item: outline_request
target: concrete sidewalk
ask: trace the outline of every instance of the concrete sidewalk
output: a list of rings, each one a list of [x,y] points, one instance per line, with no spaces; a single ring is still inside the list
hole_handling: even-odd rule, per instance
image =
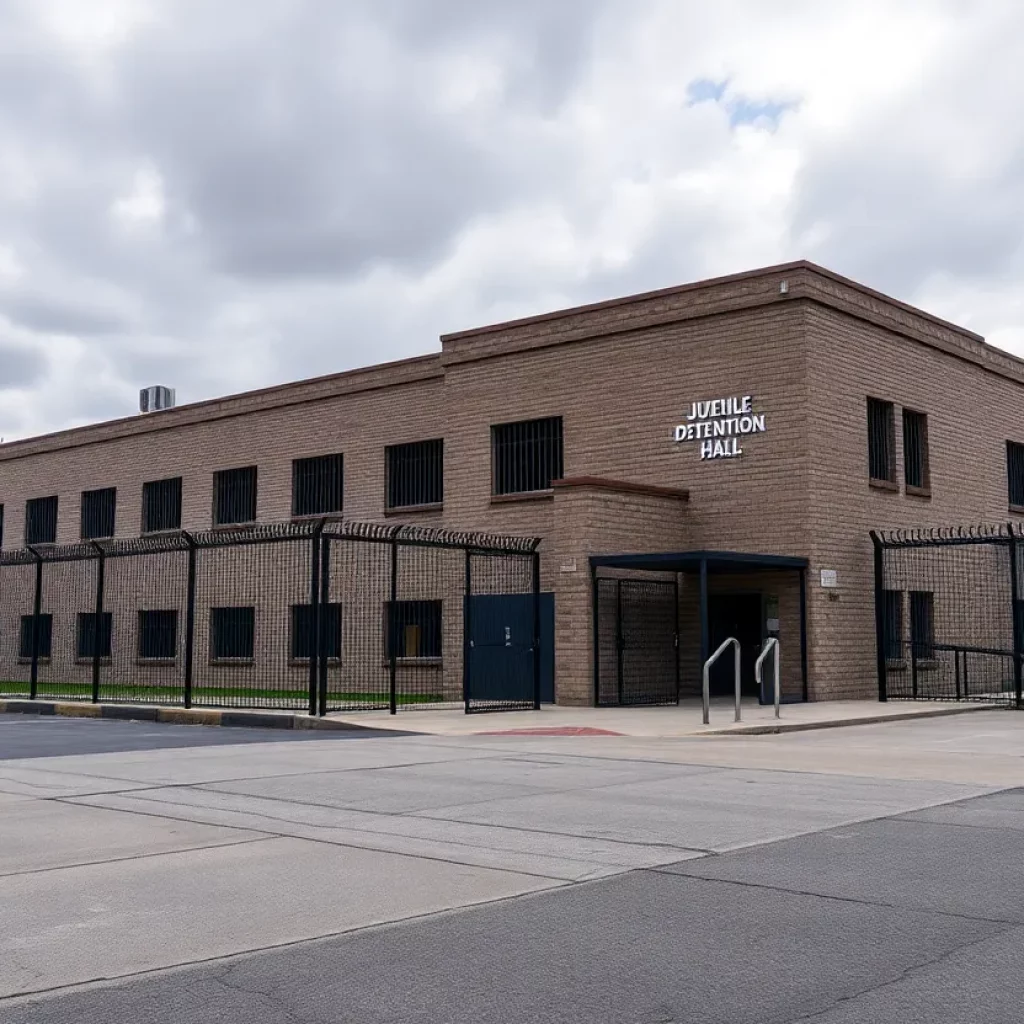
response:
[[[992,709],[988,705],[947,702],[919,702],[837,701],[782,705],[780,718],[775,720],[773,707],[744,701],[741,722],[735,723],[732,700],[713,700],[710,725],[703,726],[701,701],[688,700],[676,706],[609,708],[546,706],[538,710],[466,715],[461,709],[432,709],[421,706],[391,715],[382,711],[328,714],[327,720],[342,724],[442,736],[499,735],[630,736],[668,739],[686,737],[790,732],[944,716]]]

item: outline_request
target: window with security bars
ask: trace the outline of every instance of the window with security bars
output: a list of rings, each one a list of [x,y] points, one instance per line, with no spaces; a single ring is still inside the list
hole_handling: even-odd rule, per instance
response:
[[[869,471],[871,480],[895,484],[896,480],[893,453],[895,445],[894,436],[894,408],[891,402],[868,398],[867,403]]]
[[[116,505],[116,488],[105,488],[81,492],[81,540],[111,538],[115,531]]]
[[[257,466],[216,471],[213,476],[214,504],[214,525],[224,525],[250,523],[256,521],[257,495]]]
[[[2,549],[3,545],[4,512],[4,505],[0,503],[0,549]]]
[[[910,607],[911,643],[916,659],[931,659],[935,657],[934,616],[934,596],[932,592],[913,591],[909,593]]]
[[[77,622],[77,646],[76,651],[78,659],[107,658],[111,657],[112,612],[103,612],[98,619],[95,612],[78,613]]]
[[[343,509],[343,454],[333,454],[293,460],[293,491],[292,516],[327,515],[341,513]]]
[[[386,603],[385,628],[387,656],[399,659],[439,659],[442,655],[442,602],[438,600],[410,600]]]
[[[31,659],[33,654],[33,623],[36,622],[38,630],[38,657],[47,659],[51,658],[52,638],[52,614],[44,613],[36,619],[31,615],[21,616],[20,623],[19,648],[19,658],[23,660]]]
[[[177,640],[178,614],[177,610],[147,610],[138,612],[138,659],[143,660],[175,660],[177,653]]]
[[[493,493],[498,496],[549,490],[553,481],[563,476],[563,426],[561,417],[549,418],[492,426],[492,439]]]
[[[443,439],[423,441],[386,447],[387,505],[388,509],[442,504],[443,500]]]
[[[211,608],[210,656],[212,660],[251,661],[254,656],[255,622],[255,608],[251,606]]]
[[[309,604],[297,604],[291,606],[290,652],[292,660],[309,660],[313,655],[313,607]],[[342,607],[340,603],[330,603],[320,606],[321,628],[325,631],[321,641],[321,648],[325,656],[330,659],[341,659],[342,627]]]
[[[1024,444],[1007,441],[1007,463],[1008,497],[1010,505],[1019,508],[1024,508]]]
[[[915,488],[919,490],[927,490],[930,486],[928,447],[927,418],[925,414],[905,409],[902,411],[904,459],[904,481],[907,488]]]
[[[58,508],[58,496],[53,496],[31,499],[26,502],[25,539],[26,544],[56,543]]]
[[[150,533],[181,529],[182,495],[182,477],[176,477],[143,483],[142,533]]]
[[[889,590],[884,590],[884,617],[885,655],[886,659],[892,661],[901,659],[903,655],[903,591]]]

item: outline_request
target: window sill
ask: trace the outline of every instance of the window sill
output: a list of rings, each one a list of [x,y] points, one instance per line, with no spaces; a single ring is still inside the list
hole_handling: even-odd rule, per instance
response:
[[[167,528],[155,530],[143,530],[140,534],[140,538],[154,538],[180,534],[182,531],[180,527],[174,528]]]
[[[339,521],[343,519],[343,510],[337,510],[332,512],[328,512],[301,514],[292,514],[289,520],[294,523],[298,523],[315,522],[320,520],[333,521]]]
[[[86,666],[94,664],[94,658],[90,656],[85,657],[76,657],[75,664]],[[112,663],[112,658],[109,656],[104,656],[99,659],[100,666],[110,666]]]
[[[906,495],[929,499],[932,497],[932,492],[930,487],[921,487],[907,484],[905,489]]]
[[[211,526],[212,532],[223,532],[240,531],[251,527],[257,525],[257,519],[228,523],[216,523]]]
[[[403,657],[405,658],[395,658],[396,668],[411,667],[429,667],[441,669],[443,663],[443,659],[439,657]],[[390,667],[390,661],[386,658],[382,663],[386,667]]]
[[[151,657],[143,657],[141,656],[136,658],[136,664],[141,667],[176,667],[177,663],[177,659],[173,657],[169,658]]]
[[[103,534],[105,535],[90,536],[88,537],[84,536],[80,538],[80,543],[87,544],[93,541],[108,541],[114,539],[114,534]]]
[[[1020,515],[1024,515],[1024,505],[1011,504],[1008,507],[1010,512],[1016,514]]]
[[[892,481],[869,478],[869,486],[874,489],[898,493],[899,491],[899,485]]]
[[[550,488],[545,490],[498,495],[492,495],[490,499],[490,505],[496,505],[526,502],[551,501],[554,497],[554,490]]]
[[[287,664],[291,667],[299,667],[308,669],[310,662],[310,658],[290,658]],[[340,667],[342,663],[340,658],[331,657],[327,659],[328,667]]]
[[[407,514],[411,514],[434,513],[443,511],[443,503],[432,503],[426,504],[386,508],[384,514],[387,517],[395,517]]]
[[[32,657],[19,657],[16,662],[20,665],[31,665],[32,661]],[[51,662],[51,657],[47,657],[40,656],[36,664],[49,666]]]
[[[209,658],[209,665],[212,667],[253,667],[255,664],[255,658]]]

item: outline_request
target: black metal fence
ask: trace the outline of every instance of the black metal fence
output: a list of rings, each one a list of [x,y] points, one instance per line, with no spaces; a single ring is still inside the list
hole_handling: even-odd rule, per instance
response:
[[[1012,523],[998,526],[871,533],[875,551],[875,608],[879,699],[900,699],[977,701],[1021,707],[1024,657],[1024,532]]]
[[[301,709],[313,714],[360,709],[397,709],[421,704],[462,703],[467,712],[539,706],[539,559],[536,540],[397,526],[318,520],[193,534],[183,531],[143,539],[40,546],[0,553],[0,696],[201,706]],[[513,641],[508,624],[492,651],[483,632],[496,607],[519,616]]]

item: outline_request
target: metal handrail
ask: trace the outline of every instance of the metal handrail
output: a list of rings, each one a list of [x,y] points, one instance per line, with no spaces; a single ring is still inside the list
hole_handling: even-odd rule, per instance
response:
[[[762,686],[762,664],[769,653],[774,650],[774,701],[775,717],[780,719],[780,646],[777,637],[769,637],[764,646],[755,664],[755,676],[758,687]]]
[[[712,666],[729,645],[734,645],[735,716],[735,722],[741,721],[741,708],[740,704],[741,690],[741,658],[740,645],[737,639],[730,637],[722,643],[718,649],[708,658],[703,667],[703,724],[708,725],[710,721],[710,670]]]

